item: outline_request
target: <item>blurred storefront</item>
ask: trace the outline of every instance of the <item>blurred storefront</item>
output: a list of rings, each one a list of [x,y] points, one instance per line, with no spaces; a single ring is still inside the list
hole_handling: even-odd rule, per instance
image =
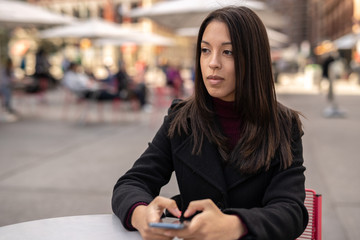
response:
[[[66,62],[74,61],[81,62],[85,69],[89,69],[99,74],[99,78],[103,77],[104,67],[109,67],[115,72],[120,62],[125,62],[128,72],[132,75],[136,75],[136,64],[140,62],[147,66],[156,66],[160,63],[167,62],[171,59],[180,62],[186,66],[191,66],[193,59],[193,51],[192,42],[184,37],[178,36],[172,31],[156,24],[146,19],[130,18],[129,14],[131,10],[138,7],[151,5],[157,1],[147,0],[26,0],[32,5],[36,5],[63,16],[72,16],[77,22],[93,19],[100,19],[118,26],[123,26],[134,31],[138,35],[136,38],[142,38],[141,41],[125,41],[121,43],[117,42],[116,44],[104,41],[100,43],[96,40],[101,40],[101,35],[95,38],[87,37],[40,38],[39,33],[47,29],[52,28],[52,26],[46,26],[32,25],[24,27],[20,24],[10,29],[4,29],[0,27],[1,52],[4,56],[9,55],[13,60],[19,77],[26,75],[31,75],[34,73],[36,52],[40,49],[45,49],[52,67],[51,72],[55,78],[60,80],[66,67]]]
[[[94,38],[56,38],[37,39],[34,46],[25,55],[34,55],[35,48],[45,44],[52,47],[51,58],[51,62],[58,66],[54,73],[60,76],[64,59],[68,61],[80,61],[87,68],[95,69],[97,67],[113,65],[115,69],[119,61],[124,61],[130,74],[134,74],[136,61],[144,62],[149,66],[155,66],[165,64],[171,64],[180,65],[184,68],[192,68],[194,60],[194,52],[198,25],[192,26],[195,30],[195,34],[187,35],[180,32],[166,24],[162,24],[146,16],[138,17],[131,15],[134,9],[144,7],[150,7],[159,3],[172,2],[176,1],[146,0],[79,0],[75,1],[71,0],[27,0],[28,2],[48,9],[54,12],[65,15],[74,17],[80,21],[87,19],[98,18],[147,33],[153,33],[173,40],[174,45],[149,42],[136,43],[132,42],[126,42],[114,44],[104,44],[104,40],[100,45]],[[298,12],[297,17],[294,22],[298,27],[294,30],[290,31],[283,28],[284,23],[289,22],[279,17],[282,13],[279,14],[272,12],[272,8],[276,6],[276,4],[271,5],[262,9],[257,9],[261,4],[254,4],[253,8],[259,12],[265,20],[265,24],[267,25],[271,43],[278,52],[274,51],[274,56],[279,52],[278,50],[294,40],[307,38],[300,29],[304,24],[299,19],[305,15],[295,10],[299,9],[299,4],[291,7],[293,13]],[[189,22],[191,14],[187,18],[182,15],[171,14],[178,18],[178,21],[167,21],[167,23],[175,23],[178,28],[185,20]],[[197,1],[203,9],[197,14],[199,23],[207,14],[207,10],[201,5],[201,1]],[[196,4],[192,1],[187,1],[193,9]],[[252,6],[250,1],[244,5]],[[282,9],[287,13],[289,8]],[[241,1],[236,4],[243,4]],[[190,24],[195,25],[191,20]],[[31,58],[28,56],[23,56],[26,58]],[[20,57],[17,65],[19,66]],[[15,39],[21,39],[16,36]],[[273,2],[270,0],[265,2]],[[165,20],[161,16],[160,19]],[[203,1],[210,4],[210,2]],[[182,5],[181,8],[186,7]]]
[[[303,42],[309,42],[312,56],[317,60],[325,53],[329,50],[328,45],[329,41],[334,42],[341,55],[349,61],[352,59],[354,47],[355,47],[354,40],[357,36],[359,30],[360,8],[360,0],[304,0],[300,1],[292,0],[263,0],[278,12],[283,14],[287,21],[286,25],[284,26],[283,31],[289,38],[289,42],[296,45],[300,51]]]
[[[98,18],[145,33],[155,34],[172,40],[172,44],[161,42],[143,41],[139,42],[123,41],[99,41],[93,38],[39,39],[33,29],[20,30],[16,29],[9,44],[11,49],[10,53],[14,56],[16,65],[20,66],[24,58],[29,65],[25,69],[29,75],[32,69],[33,56],[38,48],[43,45],[51,49],[50,60],[54,66],[53,73],[59,77],[64,69],[63,64],[64,59],[71,61],[81,61],[84,66],[91,69],[100,68],[104,66],[113,66],[115,71],[119,61],[124,61],[130,74],[135,74],[137,61],[143,63],[150,67],[170,63],[180,65],[185,68],[192,68],[194,60],[194,53],[197,30],[191,29],[195,34],[183,34],[148,17],[137,17],[130,14],[137,8],[154,6],[159,3],[175,1],[157,0],[27,0],[28,3],[44,7],[56,13],[74,17],[80,21],[85,19]],[[358,41],[360,34],[359,22],[360,18],[360,0],[257,0],[265,3],[267,11],[273,10],[283,18],[282,24],[269,28],[269,35],[271,40],[272,32],[278,35],[282,33],[280,45],[277,41],[273,50],[273,60],[282,59],[293,66],[297,65],[296,70],[301,70],[310,61],[321,62],[323,54],[329,51],[327,42],[331,41],[333,45],[348,62],[360,62],[360,45]],[[271,18],[264,21],[266,25],[275,19],[274,14],[270,14]],[[44,27],[36,27],[36,31],[42,31]]]
[[[358,31],[358,23],[360,10],[359,7],[359,0],[310,0],[308,4],[308,13],[311,24],[309,28],[309,40],[314,48],[314,52],[318,57],[328,52],[329,41],[333,43],[335,48],[340,52],[341,56],[350,62],[353,58],[356,42],[350,43],[347,39],[351,36],[355,36]]]
[[[162,58],[171,58],[176,48],[170,49],[170,46],[163,46],[152,43],[147,44],[146,42],[142,43],[125,42],[121,44],[106,44],[96,45],[94,39],[84,38],[76,41],[67,39],[61,41],[49,40],[54,43],[62,45],[64,50],[60,55],[71,61],[80,59],[83,65],[88,68],[101,67],[101,65],[112,66],[116,68],[119,61],[124,61],[131,74],[135,69],[135,62],[142,61],[149,65],[156,65],[158,60]],[[153,1],[145,0],[79,0],[75,1],[69,0],[27,0],[30,2],[47,8],[53,11],[75,17],[81,20],[93,18],[98,18],[124,26],[146,33],[154,33],[171,38],[175,38],[174,34],[153,24],[149,21],[129,17],[129,12],[133,9],[145,5],[151,5]],[[184,51],[179,51],[175,54],[179,56],[183,55]],[[184,43],[180,39],[180,45]]]

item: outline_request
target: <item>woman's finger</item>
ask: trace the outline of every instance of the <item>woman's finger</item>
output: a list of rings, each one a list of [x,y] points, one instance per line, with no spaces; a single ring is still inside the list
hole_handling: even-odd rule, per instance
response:
[[[215,204],[210,200],[208,199],[204,199],[206,200],[199,200],[190,202],[189,206],[188,207],[184,213],[184,217],[186,218],[191,216],[195,214],[197,211],[202,212],[208,209],[210,209],[217,208]]]
[[[180,210],[179,210],[177,205],[175,201],[172,199],[167,198],[160,196],[159,196],[155,198],[152,203],[156,205],[158,208],[158,210],[162,211],[165,209],[166,209],[172,214],[175,216],[180,218],[181,214]]]

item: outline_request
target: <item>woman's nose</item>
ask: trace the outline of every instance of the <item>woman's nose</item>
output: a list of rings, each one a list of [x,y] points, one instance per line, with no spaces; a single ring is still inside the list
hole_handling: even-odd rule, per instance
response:
[[[212,55],[209,63],[209,67],[212,69],[221,68],[221,61],[219,55],[215,53],[215,54]]]

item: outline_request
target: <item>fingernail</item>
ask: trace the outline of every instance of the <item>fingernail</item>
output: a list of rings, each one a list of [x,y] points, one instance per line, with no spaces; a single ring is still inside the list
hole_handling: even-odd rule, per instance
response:
[[[181,212],[178,208],[174,208],[173,211],[175,214],[173,215],[177,216],[181,216]]]
[[[188,210],[186,210],[183,215],[185,218],[188,214]]]

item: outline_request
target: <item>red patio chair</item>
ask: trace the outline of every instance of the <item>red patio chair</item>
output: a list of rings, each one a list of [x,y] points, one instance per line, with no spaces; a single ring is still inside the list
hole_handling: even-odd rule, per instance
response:
[[[304,240],[308,239],[313,240],[321,240],[322,228],[322,196],[321,194],[317,194],[315,190],[309,189],[305,189],[306,192],[305,205],[308,211],[309,215],[309,221],[307,226],[304,232],[303,233],[297,240]]]

